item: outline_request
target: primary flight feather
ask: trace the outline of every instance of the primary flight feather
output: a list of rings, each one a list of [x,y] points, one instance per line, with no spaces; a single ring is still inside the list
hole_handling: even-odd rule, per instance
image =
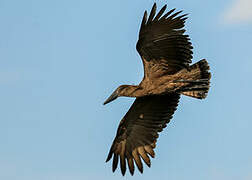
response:
[[[165,13],[167,6],[162,7],[160,11],[156,14],[156,3],[154,3],[148,18],[147,12],[145,11],[142,21],[139,34],[139,39],[136,46],[137,50],[141,57],[144,67],[144,77],[140,84],[136,86],[128,85],[120,85],[104,103],[104,105],[114,100],[119,96],[136,97],[136,99],[129,110],[120,122],[116,135],[109,152],[106,162],[113,158],[112,167],[114,173],[120,160],[121,175],[125,175],[127,165],[132,176],[136,166],[141,173],[143,172],[143,162],[150,167],[150,157],[155,158],[154,150],[158,136],[158,133],[162,131],[170,121],[177,107],[179,100],[181,94],[200,99],[204,99],[207,95],[210,83],[210,78],[209,67],[206,60],[202,60],[190,66],[192,55],[192,46],[188,35],[185,35],[184,23],[187,18],[186,15],[180,15],[181,11],[177,12],[173,9]]]

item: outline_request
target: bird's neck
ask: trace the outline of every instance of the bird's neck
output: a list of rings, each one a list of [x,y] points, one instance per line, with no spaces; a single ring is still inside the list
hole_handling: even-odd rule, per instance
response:
[[[120,94],[120,96],[133,97],[138,97],[142,96],[143,90],[143,88],[139,86],[130,85],[126,85],[128,86],[124,88]]]

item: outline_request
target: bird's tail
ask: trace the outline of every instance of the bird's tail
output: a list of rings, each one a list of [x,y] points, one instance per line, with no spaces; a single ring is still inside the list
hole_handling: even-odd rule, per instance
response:
[[[186,85],[179,89],[179,93],[184,95],[200,99],[202,99],[206,98],[210,85],[210,81],[211,75],[209,71],[209,67],[208,62],[204,59],[192,65],[186,70],[184,70],[183,74],[184,78],[182,80],[178,80],[175,82],[185,83]]]

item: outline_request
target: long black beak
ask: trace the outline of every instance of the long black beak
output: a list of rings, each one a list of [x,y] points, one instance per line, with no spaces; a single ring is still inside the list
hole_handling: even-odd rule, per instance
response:
[[[118,97],[118,92],[116,91],[115,90],[112,94],[103,104],[104,105],[114,100]]]

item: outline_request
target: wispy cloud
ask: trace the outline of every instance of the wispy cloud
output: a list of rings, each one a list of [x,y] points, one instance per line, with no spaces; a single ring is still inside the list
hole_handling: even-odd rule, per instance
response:
[[[224,19],[226,23],[234,24],[241,23],[252,23],[252,0],[233,0],[233,1],[231,4],[224,13]]]

